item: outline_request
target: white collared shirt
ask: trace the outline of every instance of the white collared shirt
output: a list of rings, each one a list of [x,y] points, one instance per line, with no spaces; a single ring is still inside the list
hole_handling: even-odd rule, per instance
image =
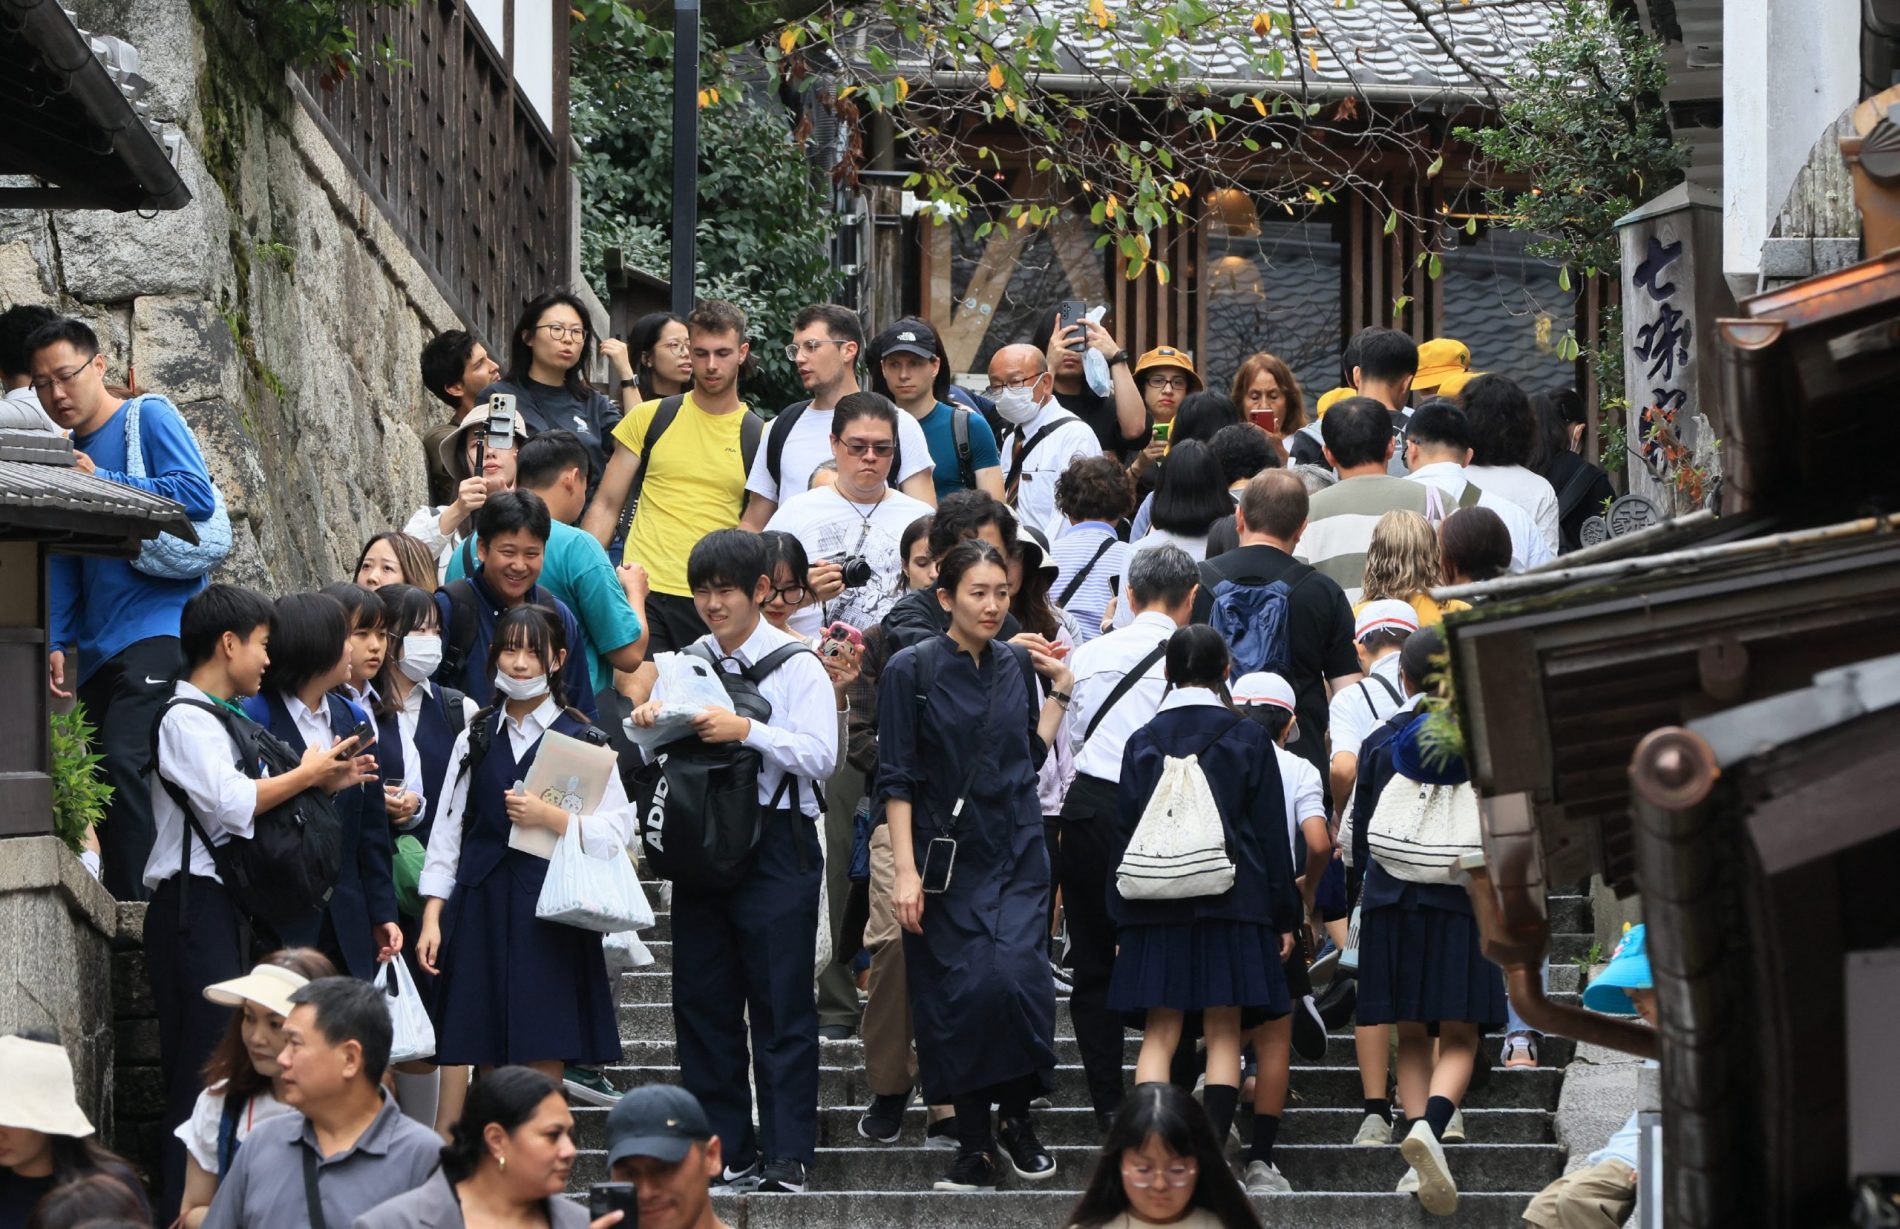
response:
[[[334,744],[341,735],[334,731],[330,723],[328,706],[326,700],[320,700],[316,711],[306,707],[298,697],[289,693],[282,693],[281,697],[296,729],[303,739],[306,748],[327,748]]]
[[[443,800],[431,832],[419,885],[420,895],[447,899],[453,890],[462,846],[469,777],[458,770],[468,751],[469,728],[465,725],[448,758],[443,786]],[[637,810],[627,797],[619,772],[608,773],[602,802],[594,812],[569,818],[580,825],[581,848],[587,855],[605,860],[623,854],[635,841]],[[500,724],[507,737],[512,754],[518,762],[535,746],[563,710],[546,696],[536,708],[518,720],[502,711]],[[529,765],[522,764],[519,775],[525,778]]]
[[[1051,397],[1034,419],[1009,431],[1001,449],[1001,461],[1005,482],[1014,468],[1016,457],[1029,440],[1051,424],[1061,424],[1040,441],[1024,462],[1014,504],[1020,522],[1042,532],[1046,540],[1054,541],[1068,522],[1055,508],[1055,483],[1075,457],[1100,455],[1101,449],[1093,429]]]
[[[1157,714],[1190,708],[1203,707],[1225,708],[1227,706],[1213,690],[1205,687],[1193,686],[1173,689],[1163,698],[1157,709]]]
[[[787,771],[794,773],[800,811],[815,818],[820,813],[814,784],[830,779],[838,764],[840,716],[830,678],[815,654],[797,654],[784,662],[758,685],[761,697],[772,706],[770,722],[752,721],[744,744],[759,751],[765,760],[759,777],[758,798],[761,803],[771,804]],[[748,667],[785,644],[807,643],[797,636],[775,628],[761,616],[756,629],[734,654],[725,654],[711,633],[698,640],[716,655]],[[652,698],[664,699],[664,686],[656,686]],[[789,786],[779,805],[787,805],[791,791]]]
[[[420,801],[414,817],[399,829],[407,830],[419,825],[426,811],[428,789],[439,783],[426,783],[415,737],[424,700],[432,694],[433,684],[426,680],[413,685],[396,714],[404,770],[403,789],[415,794]],[[478,710],[478,706],[464,695],[462,700],[464,729]],[[460,763],[451,757],[450,763]]]
[[[1074,750],[1077,774],[1117,783],[1127,740],[1160,710],[1166,688],[1164,660],[1158,658],[1103,718],[1091,737],[1084,735],[1102,704],[1129,671],[1180,628],[1166,613],[1151,609],[1139,612],[1128,626],[1114,629],[1077,648],[1070,661],[1075,680],[1068,726]]]
[[[195,706],[179,705],[166,710],[159,729],[156,770],[150,784],[156,838],[141,878],[148,889],[178,874],[186,819],[160,778],[180,788],[190,800],[200,826],[216,845],[232,839],[252,836],[257,797],[256,782],[235,767],[236,747],[220,718]],[[221,881],[210,852],[194,832],[189,843],[189,874]],[[208,694],[182,679],[175,684],[173,695],[216,704]]]
[[[1517,572],[1549,562],[1554,555],[1528,511],[1512,499],[1492,491],[1480,484],[1480,493],[1477,506],[1486,508],[1496,513],[1504,523],[1512,542],[1512,571]],[[1445,494],[1451,502],[1450,512],[1472,481],[1467,469],[1452,461],[1442,461],[1419,467],[1407,475],[1411,480],[1429,484]]]

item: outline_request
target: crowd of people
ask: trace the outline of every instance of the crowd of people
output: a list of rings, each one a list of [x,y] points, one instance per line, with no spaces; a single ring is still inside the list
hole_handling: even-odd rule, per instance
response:
[[[1038,336],[994,351],[980,392],[955,384],[943,337],[923,318],[901,318],[871,340],[845,307],[806,308],[785,348],[809,396],[765,419],[741,398],[752,343],[742,311],[717,300],[604,339],[577,298],[556,292],[529,302],[499,363],[468,333],[438,335],[421,353],[422,381],[448,412],[427,437],[431,503],[368,538],[347,581],[274,598],[191,574],[163,575],[145,558],[55,557],[48,680],[57,695],[74,686],[97,724],[113,801],[98,834],[101,879],[120,899],[149,899],[145,935],[165,1081],[167,1152],[151,1207],[190,1226],[399,1225],[455,1205],[486,1224],[558,1193],[573,1163],[569,1098],[609,1107],[609,1161],[637,1187],[643,1224],[711,1226],[704,1188],[801,1192],[816,1165],[820,1040],[862,1035],[867,1086],[858,1135],[894,1144],[916,1099],[930,1107],[925,1141],[952,1152],[937,1189],[969,1192],[1057,1173],[1034,1119],[1052,1085],[1060,982],[1106,1149],[1073,1221],[1258,1223],[1243,1195],[1291,1191],[1273,1156],[1294,1054],[1318,1057],[1328,1028],[1354,1019],[1364,1097],[1357,1145],[1400,1144],[1423,1207],[1448,1214],[1458,1189],[1445,1155],[1486,1029],[1508,1025],[1506,1066],[1536,1066],[1538,1037],[1514,1018],[1460,888],[1389,865],[1369,849],[1389,797],[1467,780],[1457,758],[1429,753],[1425,706],[1443,650],[1437,589],[1540,565],[1569,548],[1608,481],[1576,451],[1584,407],[1568,389],[1531,396],[1506,374],[1474,372],[1463,344],[1367,328],[1346,346],[1339,387],[1311,401],[1281,358],[1254,354],[1220,393],[1170,344],[1132,357],[1100,322],[1047,315]],[[47,318],[22,334],[0,315],[0,367],[71,437],[83,469],[176,499],[198,524],[223,506],[188,425],[166,399],[109,386],[99,342],[82,322]],[[602,1072],[621,1058],[608,947],[599,931],[537,916],[554,846],[636,865],[670,895],[679,1089],[622,1094]],[[523,791],[549,736],[610,752],[617,767],[585,801]],[[0,1113],[0,1229],[25,1223],[27,1196],[88,1166],[21,1167]],[[419,988],[435,1050],[389,1062],[394,963]],[[1178,815],[1215,825],[1223,879],[1181,869]],[[1253,1126],[1237,1178],[1222,1153],[1243,1101]],[[1133,1091],[1122,1070],[1125,1029],[1142,1033]],[[542,1223],[584,1223],[557,1200]],[[88,1151],[90,1173],[129,1172]],[[1386,1037],[1397,1027],[1396,1101]]]

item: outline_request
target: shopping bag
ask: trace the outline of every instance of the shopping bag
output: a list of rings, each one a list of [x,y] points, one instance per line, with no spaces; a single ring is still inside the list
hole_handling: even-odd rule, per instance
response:
[[[393,1028],[392,1043],[388,1061],[392,1063],[432,1058],[436,1050],[436,1038],[432,1023],[417,987],[404,960],[400,956],[387,960],[379,977]]]
[[[631,860],[624,848],[608,858],[590,857],[581,846],[579,818],[573,818],[556,845],[536,907],[536,918],[608,934],[651,927],[655,920]]]
[[[655,959],[633,929],[606,934],[603,938],[603,952],[609,976],[615,976],[654,964]]]

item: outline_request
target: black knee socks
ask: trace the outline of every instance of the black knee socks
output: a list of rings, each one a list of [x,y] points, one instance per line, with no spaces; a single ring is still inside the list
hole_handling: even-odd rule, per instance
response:
[[[1281,1119],[1277,1116],[1256,1113],[1254,1117],[1253,1138],[1248,1151],[1248,1162],[1259,1161],[1271,1164],[1273,1151]]]
[[[1389,1098],[1366,1098],[1364,1102],[1363,1112],[1367,1115],[1377,1117],[1389,1125],[1392,1123],[1392,1106]]]
[[[1435,1137],[1441,1139],[1456,1108],[1454,1104],[1449,1098],[1437,1096],[1429,1097],[1423,1118],[1428,1122]]]
[[[1239,1090],[1237,1086],[1210,1084],[1204,1085],[1203,1100],[1205,1111],[1214,1128],[1216,1139],[1224,1148],[1238,1106]]]

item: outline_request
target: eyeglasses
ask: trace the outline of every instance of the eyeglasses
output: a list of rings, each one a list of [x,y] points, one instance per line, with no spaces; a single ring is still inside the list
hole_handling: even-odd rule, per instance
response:
[[[1198,1173],[1198,1164],[1189,1162],[1171,1165],[1162,1171],[1145,1165],[1125,1165],[1121,1171],[1125,1181],[1136,1189],[1151,1189],[1164,1179],[1168,1186],[1178,1189],[1189,1186],[1196,1180]]]
[[[768,596],[768,600],[775,599],[787,606],[799,606],[803,604],[807,595],[807,588],[803,585],[795,584],[782,587],[773,587]]]
[[[91,369],[92,359],[96,356],[96,352],[79,365],[63,373],[56,372],[50,379],[35,379],[31,381],[31,387],[36,393],[46,391],[54,386],[67,387],[74,383],[83,373]]]
[[[586,329],[584,325],[570,325],[558,322],[538,325],[535,331],[546,331],[552,340],[584,339],[586,335]]]
[[[661,350],[679,356],[684,356],[690,351],[690,344],[685,340],[659,341],[654,346],[654,350]]]
[[[994,400],[1002,391],[1017,391],[1034,385],[1041,378],[1042,372],[1035,375],[1014,379],[1001,384],[993,382],[985,388],[984,395],[988,398]]]
[[[1161,390],[1184,390],[1189,386],[1186,377],[1156,376],[1148,378],[1147,387]]]
[[[847,453],[854,457],[863,457],[868,452],[877,457],[888,457],[893,455],[896,446],[894,441],[839,440]]]
[[[796,361],[801,351],[808,355],[815,355],[822,346],[851,344],[846,341],[835,339],[809,339],[803,342],[795,342],[787,345],[784,349],[785,358],[789,361]]]

